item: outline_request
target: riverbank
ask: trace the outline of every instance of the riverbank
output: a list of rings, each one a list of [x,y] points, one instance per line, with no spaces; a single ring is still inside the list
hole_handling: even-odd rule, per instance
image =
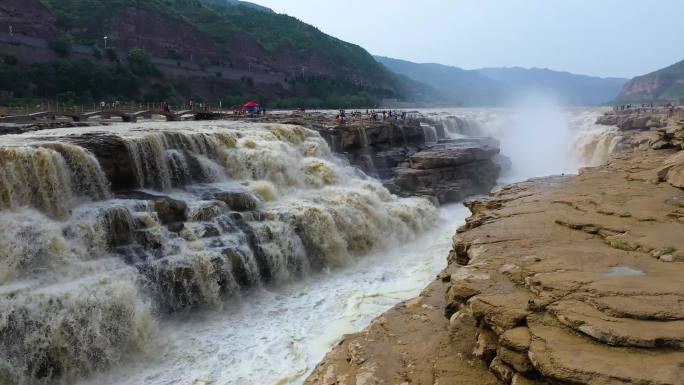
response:
[[[503,187],[486,199],[466,202],[473,214],[455,236],[448,266],[418,298],[402,303],[377,319],[364,331],[344,337],[307,380],[307,384],[368,384],[391,383],[429,384],[538,383],[616,383],[681,384],[684,377],[683,327],[684,311],[684,197],[682,179],[681,123],[670,120],[665,127],[643,133],[647,139],[638,140],[639,134],[632,132],[628,135],[637,150],[620,153],[600,167],[583,169],[578,176],[544,178]],[[670,140],[667,146],[656,145],[658,140]]]

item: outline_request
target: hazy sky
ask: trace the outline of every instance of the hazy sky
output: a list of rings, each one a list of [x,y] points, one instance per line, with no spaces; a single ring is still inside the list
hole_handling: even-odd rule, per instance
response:
[[[317,27],[330,35],[361,45],[371,53],[420,62],[434,62],[462,67],[467,69],[497,66],[543,67],[590,75],[631,77],[655,70],[684,59],[684,0],[251,0],[282,13],[287,13]]]

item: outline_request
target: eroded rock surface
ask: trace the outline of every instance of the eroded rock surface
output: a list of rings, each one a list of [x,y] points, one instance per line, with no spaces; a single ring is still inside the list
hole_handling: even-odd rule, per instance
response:
[[[464,359],[459,354],[459,350],[465,348],[456,343],[451,343],[449,336],[449,323],[442,312],[445,305],[444,292],[447,284],[437,280],[425,290],[419,298],[400,304],[373,322],[370,326],[360,333],[345,336],[339,344],[318,366],[306,383],[310,385],[356,385],[389,384],[445,385],[462,383],[492,385],[501,383],[487,369],[487,365],[474,357]]]
[[[387,183],[391,191],[398,194],[421,195],[428,195],[433,196],[441,203],[456,202],[473,195],[486,193],[494,187],[499,176],[501,168],[493,159],[499,154],[499,145],[496,140],[489,138],[470,138],[446,141],[411,155],[408,162],[404,163],[394,170],[395,177]]]
[[[491,199],[467,202],[474,214],[455,238],[450,261],[461,266],[452,274],[447,303],[448,315],[455,318],[471,315],[479,321],[479,333],[493,332],[499,336],[496,357],[492,359],[492,369],[505,382],[518,375],[554,383],[600,383],[681,384],[684,379],[683,323],[684,291],[684,224],[680,200],[684,198],[684,191],[666,183],[656,184],[658,171],[673,153],[669,151],[650,151],[620,155],[604,167],[583,170],[580,176],[572,178],[548,178],[506,187],[495,193]],[[511,376],[503,368],[515,372]]]
[[[421,297],[407,304],[429,301],[437,288],[446,290],[446,303],[433,302],[449,320],[448,332],[438,328],[446,321],[437,317],[411,328],[394,326],[423,313],[423,309],[402,305],[382,316],[363,333],[346,338],[317,369],[309,380],[310,384],[354,384],[360,366],[346,359],[349,343],[364,346],[367,352],[400,350],[395,363],[396,373],[414,373],[431,368],[447,354],[453,368],[467,366],[481,373],[484,364],[490,373],[481,377],[466,371],[444,379],[389,376],[384,372],[375,372],[374,381],[360,383],[457,384],[477,384],[495,381],[514,384],[684,384],[684,204],[684,191],[662,175],[662,169],[675,170],[683,152],[640,150],[618,155],[603,167],[583,169],[579,176],[543,178],[501,188],[486,199],[471,200],[466,203],[473,213],[454,238],[454,247],[449,256],[449,266]],[[383,357],[368,354],[378,368],[388,368]],[[427,341],[416,346],[397,343],[412,340]],[[441,348],[425,353],[428,342]]]
[[[613,126],[617,126],[621,130],[625,131],[634,130],[649,130],[649,129],[665,127],[667,124],[668,119],[665,112],[659,113],[631,111],[621,111],[617,113],[609,113],[601,117],[597,121],[598,124]]]

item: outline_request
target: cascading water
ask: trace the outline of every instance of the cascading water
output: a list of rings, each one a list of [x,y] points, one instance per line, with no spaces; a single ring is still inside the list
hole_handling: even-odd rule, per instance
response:
[[[606,162],[611,155],[617,152],[621,149],[622,143],[624,138],[617,128],[601,128],[593,130],[586,131],[579,133],[575,143],[576,153],[579,159],[585,164],[589,166],[597,166]]]
[[[425,139],[425,143],[428,145],[432,145],[437,143],[438,142],[438,138],[437,131],[435,127],[429,124],[424,123],[420,123],[421,127]]]
[[[502,155],[510,159],[512,167],[502,177],[502,182],[514,182],[533,176],[543,176],[562,173],[576,173],[580,167],[595,166],[604,162],[613,153],[619,150],[622,137],[616,129],[597,125],[596,120],[605,110],[600,108],[576,108],[564,109],[546,100],[534,99],[517,108],[477,109],[457,109],[444,112],[432,113],[431,119],[442,123],[448,136],[458,139],[461,135],[490,136],[500,140]]]
[[[64,143],[50,143],[40,147],[9,147],[0,149],[0,209],[15,208],[26,206],[36,208],[56,217],[65,217],[73,206],[77,204],[76,197],[82,197],[98,200],[109,197],[108,182],[95,158],[82,148]]]
[[[75,383],[79,377],[115,367],[107,376],[83,379],[82,384],[103,383],[113,384],[220,383],[232,384],[299,383],[340,335],[360,329],[383,310],[416,294],[443,265],[453,232],[467,213],[463,208],[446,208],[438,228],[409,243],[435,221],[436,209],[425,200],[393,198],[381,185],[339,162],[319,135],[302,127],[235,123],[155,123],[138,125],[116,125],[115,134],[102,128],[60,129],[0,138],[0,319],[0,384]],[[569,140],[545,142],[558,144],[553,160],[562,159],[566,149],[577,166],[587,164],[572,158],[572,149],[594,160],[617,148],[617,133],[592,125],[599,111],[564,112],[563,125],[547,124],[545,130],[523,132],[550,135],[560,128],[570,131]],[[460,135],[470,129],[499,137],[514,133],[518,128],[510,123],[514,110],[455,110],[441,114],[447,136]],[[528,141],[526,151],[517,151],[503,143],[514,162],[537,147]],[[520,177],[542,176],[545,170],[533,169]],[[98,144],[104,134],[116,139]],[[100,154],[99,146],[113,146]],[[345,270],[329,268],[349,265]]]
[[[364,126],[357,127],[361,148],[361,156],[368,172],[372,176],[377,177],[378,173],[377,168],[375,164],[375,160],[371,152],[368,138],[366,130]]]
[[[365,177],[336,158],[318,133],[298,126],[233,123],[188,123],[181,129],[174,123],[152,123],[143,125],[118,125],[114,134],[125,150],[103,167],[96,155],[73,143],[96,142],[102,128],[58,129],[36,133],[0,137],[0,223],[0,384],[73,383],[75,378],[109,367],[136,352],[153,354],[157,323],[164,315],[200,306],[221,307],[225,298],[234,297],[248,287],[282,283],[333,267],[348,265],[375,248],[407,241],[428,228],[436,218],[436,208],[424,199],[396,199],[378,182]],[[116,190],[128,184],[145,190],[111,193],[108,176]],[[129,173],[134,180],[124,183]]]
[[[446,135],[450,138],[461,138],[465,136],[482,136],[483,132],[482,128],[478,122],[470,118],[453,116],[439,117],[438,121],[444,126]]]

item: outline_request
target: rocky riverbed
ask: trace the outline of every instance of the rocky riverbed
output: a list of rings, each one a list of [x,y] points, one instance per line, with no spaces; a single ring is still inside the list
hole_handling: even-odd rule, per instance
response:
[[[8,310],[0,314],[0,383],[70,383],[150,352],[158,345],[159,325],[182,314],[221,308],[229,301],[247,297],[251,291],[267,290],[351,266],[364,257],[384,249],[404,253],[406,245],[432,230],[438,219],[437,200],[447,202],[456,196],[441,196],[426,179],[420,192],[403,191],[395,196],[380,182],[349,165],[364,159],[374,166],[382,151],[402,151],[395,164],[386,168],[386,185],[400,167],[431,172],[449,170],[463,195],[486,191],[495,183],[499,169],[491,160],[499,151],[497,142],[486,138],[458,139],[437,136],[435,128],[413,120],[380,122],[327,128],[288,124],[282,119],[271,122],[154,122],[113,124],[109,126],[47,126],[40,130],[0,135],[0,245],[5,254],[0,259],[0,307]],[[239,381],[244,377],[222,374],[218,377]],[[258,369],[247,374],[256,385]],[[475,170],[481,165],[488,168],[481,177]],[[460,217],[446,220],[454,227]],[[296,371],[302,376],[311,366]],[[413,257],[406,260],[420,267]]]
[[[397,117],[373,120],[368,115],[352,116],[342,125],[334,125],[334,115],[330,113],[317,113],[294,115],[277,114],[258,119],[262,121],[295,124],[315,130],[325,138],[333,151],[343,156],[366,173],[383,181],[390,191],[401,196],[427,196],[442,204],[458,202],[468,196],[490,192],[508,161],[500,155],[500,145],[498,141],[485,135],[483,128],[476,122],[455,116],[449,116],[438,119],[414,111],[403,118]]]
[[[430,384],[546,384],[569,383],[610,384],[682,384],[684,380],[684,266],[684,191],[681,184],[684,165],[681,137],[684,125],[671,117],[641,136],[627,129],[628,142],[636,147],[614,156],[603,166],[582,169],[578,176],[548,177],[502,187],[486,198],[466,202],[473,214],[454,236],[448,267],[416,298],[396,306],[360,333],[345,336],[308,379],[308,384],[372,384],[391,383]],[[653,145],[666,140],[668,146]]]

